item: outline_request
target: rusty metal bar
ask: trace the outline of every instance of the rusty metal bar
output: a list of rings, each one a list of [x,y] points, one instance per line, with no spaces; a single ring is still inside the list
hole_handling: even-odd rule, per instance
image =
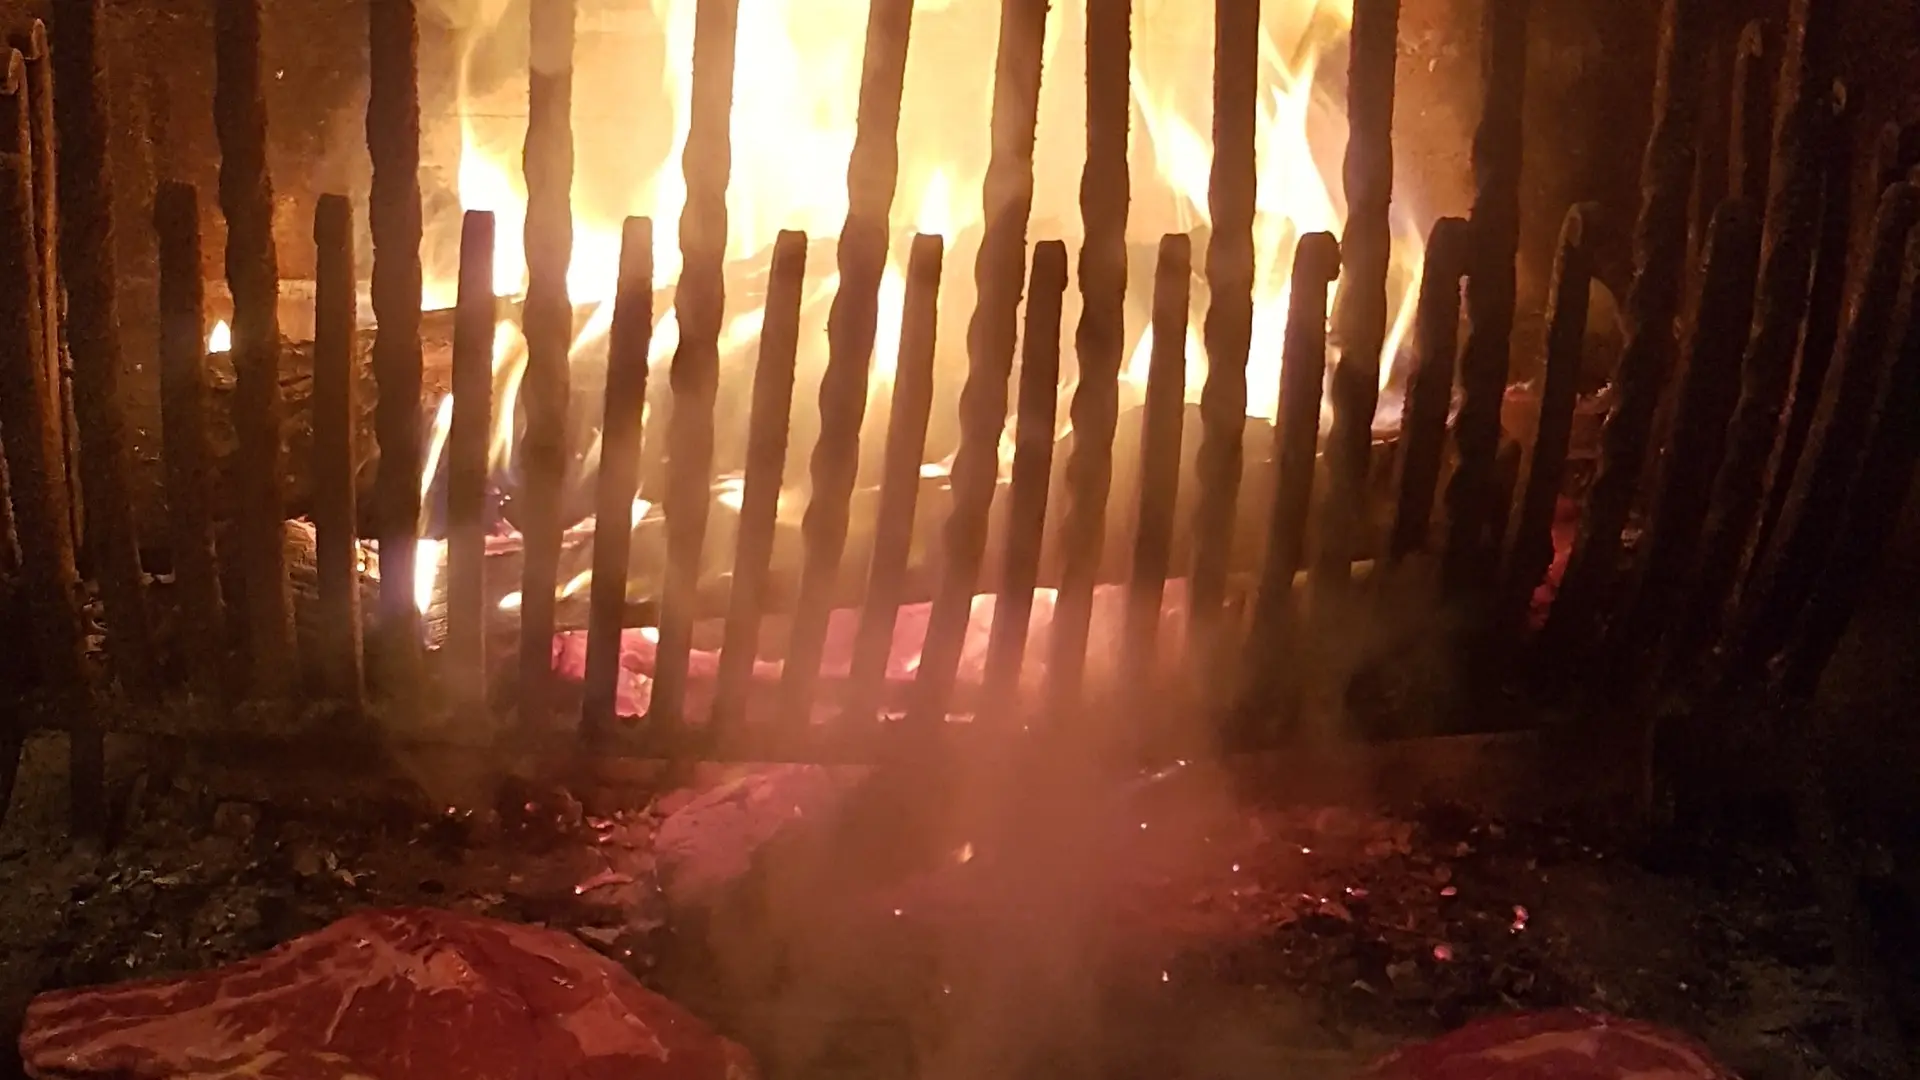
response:
[[[1793,627],[1837,543],[1834,524],[1843,515],[1865,451],[1877,396],[1896,346],[1895,324],[1911,235],[1920,216],[1920,187],[1902,182],[1888,187],[1878,203],[1870,256],[1839,348],[1836,368],[1811,423],[1805,455],[1796,473],[1779,481],[1790,490],[1783,503],[1776,543],[1759,557],[1722,673],[1731,686],[1763,673],[1765,665],[1787,644]],[[1800,406],[1811,411],[1817,399],[1808,399]]]
[[[610,330],[595,521],[589,623],[582,711],[583,736],[592,743],[614,724],[635,501],[639,485],[640,450],[652,335],[654,275],[653,255],[654,233],[651,218],[629,217],[624,226],[614,314]]]
[[[1078,705],[1085,664],[1093,592],[1102,556],[1118,403],[1118,375],[1124,354],[1124,313],[1127,273],[1126,230],[1129,207],[1128,129],[1130,124],[1131,0],[1112,0],[1087,6],[1085,44],[1087,123],[1087,153],[1079,190],[1084,236],[1078,262],[1082,309],[1075,340],[1079,382],[1070,407],[1074,443],[1065,469],[1066,511],[1061,533],[1061,577],[1050,642],[1048,695],[1057,714],[1071,713]]]
[[[1524,616],[1533,593],[1552,563],[1554,551],[1551,533],[1564,484],[1586,334],[1597,237],[1589,235],[1601,212],[1597,204],[1581,204],[1570,209],[1564,219],[1549,289],[1548,334],[1538,422],[1520,513],[1503,584],[1502,617],[1513,621]]]
[[[1825,159],[1833,144],[1832,74],[1838,37],[1838,11],[1819,0],[1793,0],[1779,84],[1781,107],[1774,133],[1774,150],[1765,215],[1754,330],[1744,355],[1741,396],[1730,424],[1727,455],[1717,478],[1691,597],[1675,640],[1675,660],[1684,663],[1709,645],[1722,628],[1724,605],[1732,595],[1765,497],[1766,469],[1776,442],[1808,296],[1808,282],[1818,241],[1820,196],[1825,179]]]
[[[1241,477],[1253,312],[1255,194],[1257,189],[1255,114],[1260,88],[1259,45],[1261,34],[1259,0],[1215,0],[1213,111],[1213,157],[1209,191],[1212,228],[1206,250],[1206,275],[1210,299],[1202,331],[1209,366],[1200,404],[1203,430],[1196,461],[1198,487],[1194,523],[1194,546],[1189,615],[1196,656],[1208,656],[1220,621],[1234,534],[1235,509]]]
[[[52,385],[61,404],[61,469],[69,489],[68,512],[76,548],[84,542],[79,497],[80,486],[78,450],[71,385],[63,349],[62,292],[58,255],[58,162],[56,118],[54,108],[54,73],[45,24],[36,18],[25,30],[14,35],[13,43],[26,60],[25,77],[31,111],[30,126],[36,230],[45,329],[42,346]]]
[[[1066,247],[1059,241],[1044,241],[1035,245],[1022,350],[1003,576],[990,635],[984,678],[983,700],[997,706],[1013,702],[1019,690],[1020,674],[1028,639],[1046,521],[1047,491],[1051,473],[1059,381],[1061,318],[1068,271]]]
[[[452,406],[445,452],[447,460],[447,561],[446,584],[447,636],[444,644],[449,695],[455,711],[469,717],[485,712],[487,695],[485,553],[489,448],[493,408],[492,363],[499,304],[493,289],[498,226],[493,212],[470,210],[464,215],[460,245],[451,375]]]
[[[684,266],[675,300],[682,337],[670,371],[673,399],[667,439],[671,467],[666,494],[668,551],[650,715],[674,725],[681,719],[702,549],[710,504],[713,413],[718,374],[718,341],[725,310],[724,271],[728,223],[725,195],[731,166],[730,118],[739,0],[700,0],[696,9],[691,99],[691,126],[683,158],[688,199],[679,224]]]
[[[1137,684],[1152,684],[1157,667],[1157,638],[1170,558],[1178,488],[1183,428],[1191,270],[1191,237],[1172,233],[1161,240],[1155,276],[1149,373],[1143,410],[1139,471],[1139,503],[1121,649],[1121,670]]]
[[[1757,207],[1764,206],[1768,193],[1775,112],[1772,85],[1775,73],[1771,69],[1765,24],[1758,19],[1746,24],[1739,38],[1733,80],[1733,102],[1730,116],[1729,183],[1731,193],[1747,200]]]
[[[1462,218],[1441,218],[1429,230],[1421,288],[1415,315],[1414,366],[1409,377],[1401,436],[1400,490],[1389,546],[1389,558],[1397,562],[1427,546],[1444,453],[1455,380],[1463,277],[1471,254],[1470,224]]]
[[[81,444],[81,464],[87,499],[88,545],[100,578],[107,622],[109,654],[121,684],[135,699],[149,699],[158,691],[129,481],[131,465],[119,384],[121,362],[110,169],[106,153],[108,123],[104,41],[100,0],[80,0],[61,5],[54,59],[60,92],[55,106],[62,165],[59,175],[60,259],[68,295],[67,335],[74,362],[74,392]]]
[[[376,680],[395,700],[410,700],[420,686],[420,613],[415,596],[420,525],[420,470],[424,465],[424,441],[420,435],[420,141],[420,29],[414,0],[372,0],[367,11],[367,40],[372,63],[367,102],[367,151],[372,159],[372,191],[366,218],[372,230],[372,314],[379,328],[372,344],[372,376],[379,392],[374,404],[374,433],[380,444],[380,466],[374,478],[374,531],[380,543],[380,596]]]
[[[1872,414],[1865,452],[1844,514],[1836,524],[1834,547],[1809,597],[1793,640],[1780,658],[1778,682],[1781,697],[1790,702],[1810,701],[1868,586],[1876,579],[1885,549],[1897,529],[1920,455],[1920,425],[1912,420],[1920,405],[1920,314],[1908,304],[1904,329],[1892,354]],[[1910,249],[1902,292],[1910,298],[1920,286],[1920,248]]]
[[[0,96],[0,343],[0,426],[21,550],[23,591],[29,616],[26,628],[42,679],[62,695],[85,695],[89,686],[78,584],[63,487],[56,472],[60,460],[58,396],[49,380],[40,339],[45,327],[40,289],[24,64],[18,52],[8,49]],[[72,797],[77,829],[97,832],[103,809],[103,738],[87,701],[74,707]],[[10,790],[25,733],[11,719],[0,733],[0,778]]]
[[[520,447],[525,476],[516,494],[525,507],[518,710],[520,723],[527,727],[545,722],[552,702],[551,656],[562,529],[560,498],[567,467],[567,419],[572,316],[566,278],[572,255],[571,187],[574,165],[574,140],[571,122],[576,9],[575,0],[547,0],[530,6],[529,118],[523,160],[528,197],[523,239],[527,258],[527,294],[522,317],[528,355],[520,395],[526,418]],[[689,177],[689,217],[707,193]],[[695,273],[683,286],[683,293],[702,289]]]
[[[1458,464],[1446,494],[1449,522],[1443,570],[1449,591],[1457,595],[1477,587],[1497,544],[1486,532],[1500,432],[1500,413],[1510,361],[1510,340],[1515,304],[1515,265],[1518,243],[1527,32],[1532,0],[1484,4],[1482,24],[1482,114],[1472,147],[1475,188],[1471,217],[1473,238],[1466,290],[1469,330],[1460,365],[1462,400],[1454,426]]]
[[[711,726],[712,740],[719,745],[733,738],[751,688],[774,546],[779,498],[784,475],[794,387],[808,245],[804,232],[784,231],[775,240],[749,423],[746,472],[737,532],[735,560]]]
[[[881,489],[866,596],[854,648],[845,702],[845,715],[855,719],[871,719],[876,711],[889,657],[911,551],[926,437],[933,397],[939,296],[943,265],[943,241],[940,236],[916,235],[909,259],[899,355],[891,403]]]
[[[244,584],[244,605],[250,693],[257,698],[278,698],[291,692],[296,663],[283,534],[283,448],[278,309],[278,262],[273,231],[273,195],[266,159],[266,110],[261,88],[261,0],[218,0],[215,7],[216,126],[220,147],[220,203],[227,223],[226,270],[234,305],[232,327],[236,388],[238,527]],[[88,514],[96,533],[108,526],[100,509]]]
[[[316,271],[312,466],[320,622],[316,666],[328,695],[357,709],[365,699],[359,596],[357,504],[357,367],[355,355],[357,275],[352,204],[345,196],[325,195],[318,200],[315,212]]]
[[[1349,210],[1341,245],[1345,265],[1333,322],[1341,353],[1332,381],[1332,425],[1327,439],[1328,496],[1322,512],[1321,537],[1314,568],[1317,594],[1323,599],[1346,590],[1354,556],[1364,545],[1370,519],[1367,496],[1374,416],[1377,411],[1381,369],[1388,317],[1387,279],[1391,256],[1390,208],[1394,166],[1392,134],[1400,0],[1359,0],[1353,6],[1348,83],[1349,138],[1342,176]]]
[[[1726,201],[1716,211],[1705,251],[1701,293],[1687,348],[1685,372],[1651,510],[1649,535],[1625,613],[1612,631],[1617,653],[1634,675],[1656,657],[1695,565],[1714,476],[1725,454],[1727,427],[1738,397],[1738,373],[1745,342],[1741,329],[1751,325],[1761,226],[1756,205],[1740,197]]]
[[[984,551],[989,513],[997,485],[999,438],[1004,425],[1026,258],[1026,234],[1034,193],[1033,158],[1048,6],[1047,0],[1002,0],[992,113],[992,150],[985,180],[983,206],[985,227],[973,275],[977,301],[968,329],[969,372],[959,406],[962,433],[951,477],[952,507],[945,531],[946,569],[934,602],[916,686],[915,719],[922,723],[943,719],[953,688]]]
[[[158,244],[162,444],[170,538],[180,605],[178,639],[190,692],[211,701],[226,697],[226,623],[209,497],[215,486],[206,412],[204,287],[198,193],[190,184],[166,183],[157,190],[154,213]]]
[[[845,550],[850,502],[860,463],[860,443],[878,315],[878,295],[887,260],[889,217],[896,190],[899,159],[898,132],[913,8],[912,0],[878,0],[870,6],[855,142],[848,169],[849,208],[837,250],[841,282],[828,317],[828,361],[819,390],[820,432],[811,460],[812,493],[802,522],[806,558],[783,677],[787,723],[802,724],[811,713],[824,640]]]
[[[1299,685],[1299,671],[1287,669],[1281,660],[1296,642],[1292,626],[1294,619],[1293,581],[1304,561],[1307,520],[1311,503],[1326,361],[1327,330],[1326,307],[1329,288],[1341,270],[1341,255],[1337,241],[1329,232],[1302,236],[1294,257],[1275,440],[1275,493],[1271,509],[1264,564],[1255,603],[1252,626],[1243,653],[1243,674],[1251,699],[1243,715],[1249,725],[1283,719],[1265,708],[1288,683]]]
[[[380,454],[375,483],[375,525],[381,568],[375,676],[384,693],[407,702],[418,692],[422,633],[415,589],[424,447],[421,425],[423,374],[420,314],[423,274],[420,253],[423,231],[420,185],[419,32],[415,0],[371,0],[367,11],[371,74],[365,127],[372,168],[369,214],[372,246],[371,301],[377,327],[371,365],[377,386],[375,425]]]
[[[1603,429],[1601,458],[1565,573],[1544,631],[1554,648],[1575,656],[1592,640],[1622,569],[1622,535],[1641,488],[1658,409],[1673,367],[1674,335],[1686,273],[1688,233],[1687,212],[1694,166],[1700,93],[1697,55],[1705,35],[1705,5],[1699,0],[1666,0],[1662,14],[1654,96],[1655,118],[1641,171],[1642,200],[1634,232],[1634,272],[1625,303],[1626,343],[1613,380],[1615,399]]]
[[[1844,91],[1836,103],[1835,121],[1840,131],[1827,162],[1821,204],[1821,232],[1814,260],[1806,315],[1803,321],[1798,354],[1778,442],[1768,466],[1767,497],[1748,555],[1751,564],[1743,570],[1743,590],[1770,544],[1791,489],[1834,360],[1847,307],[1856,216],[1854,173],[1858,160],[1850,130],[1860,108]],[[1898,177],[1901,128],[1892,122],[1880,129],[1870,165],[1875,181],[1872,191],[1876,201]],[[1897,283],[1898,267],[1890,271]]]

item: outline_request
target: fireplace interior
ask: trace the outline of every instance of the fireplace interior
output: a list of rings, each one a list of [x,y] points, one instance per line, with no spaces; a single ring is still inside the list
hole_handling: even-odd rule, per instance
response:
[[[18,1040],[0,1072],[36,1077],[837,1076],[1901,1077],[1920,1069],[1920,830],[1910,717],[1920,547],[1907,499],[1920,449],[1920,23],[1877,0],[175,0],[0,0],[12,50],[0,97],[0,604],[20,635],[0,673],[0,1012]]]

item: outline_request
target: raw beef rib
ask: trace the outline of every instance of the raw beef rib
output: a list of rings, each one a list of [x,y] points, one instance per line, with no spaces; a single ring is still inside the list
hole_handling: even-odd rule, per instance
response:
[[[745,1051],[712,1031],[674,1003],[644,988],[622,968],[566,934],[435,909],[363,911],[248,961],[183,977],[43,994],[29,1006],[20,1045],[26,1072],[34,1078],[321,1080],[615,1080],[750,1080],[756,1073]]]
[[[1738,1076],[1716,1064],[1705,1049],[1691,1039],[1649,1024],[1574,1010],[1511,1015],[1477,1021],[1438,1039],[1397,1050],[1365,1072],[1360,1080],[1738,1080]]]

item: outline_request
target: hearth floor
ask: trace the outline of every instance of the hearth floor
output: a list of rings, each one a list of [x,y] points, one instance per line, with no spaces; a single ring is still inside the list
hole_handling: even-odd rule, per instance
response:
[[[1229,805],[1191,814],[1116,798],[1112,811],[1162,843],[1102,863],[1096,902],[1062,891],[1058,874],[1024,898],[1017,867],[984,893],[959,884],[975,857],[971,844],[888,865],[790,906],[740,901],[777,879],[733,865],[732,879],[681,888],[672,875],[713,875],[714,850],[688,855],[686,816],[787,799],[798,767],[707,776],[705,794],[593,793],[585,804],[555,785],[526,786],[506,804],[475,808],[446,777],[420,778],[427,794],[397,800],[346,781],[266,783],[233,793],[222,774],[189,761],[134,796],[124,837],[103,853],[73,850],[64,835],[64,747],[48,738],[31,743],[14,810],[0,839],[0,1016],[13,1032],[27,1000],[40,989],[164,974],[238,960],[364,906],[443,906],[568,929],[749,1046],[770,1077],[953,1077],[1018,1060],[1032,1076],[1336,1076],[1395,1042],[1502,1009],[1576,1005],[1652,1019],[1699,1035],[1749,1080],[1831,1077],[1839,1009],[1815,913],[1789,860],[1727,843],[1687,854],[1680,869],[1656,874],[1602,829],[1567,820],[1487,820],[1433,805],[1392,812]],[[139,771],[124,746],[113,764],[123,778]],[[0,1058],[0,1076],[18,1071],[10,1052]]]

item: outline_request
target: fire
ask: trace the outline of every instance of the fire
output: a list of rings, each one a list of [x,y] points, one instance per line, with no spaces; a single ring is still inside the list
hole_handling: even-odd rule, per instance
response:
[[[869,0],[740,0],[728,202],[729,317],[723,331],[722,355],[749,348],[759,335],[763,311],[742,303],[734,274],[763,273],[778,230],[802,229],[817,242],[802,300],[808,312],[822,312],[838,287],[830,246],[847,214],[847,165],[854,141]],[[689,132],[695,0],[652,0],[647,6],[580,0],[580,37],[575,66],[575,232],[568,284],[575,305],[594,309],[574,343],[576,353],[603,342],[611,320],[622,218],[637,212],[654,218],[656,291],[669,296],[681,268],[677,223],[686,198],[680,158]],[[1337,180],[1347,134],[1343,106],[1317,76],[1323,61],[1341,57],[1352,0],[1269,0],[1259,49],[1263,88],[1257,106],[1256,285],[1247,414],[1274,419],[1294,243],[1305,232],[1342,230],[1346,208]],[[881,283],[868,430],[884,422],[905,307],[907,238],[913,231],[944,236],[957,254],[981,225],[999,3],[994,0],[919,0],[899,128],[900,168],[893,213],[896,237]],[[1205,228],[1211,160],[1211,64],[1211,4],[1135,4],[1133,91],[1135,116],[1130,244],[1149,247],[1162,233]],[[511,298],[525,290],[525,189],[520,167],[526,98],[523,59],[501,66],[501,42],[526,42],[526,26],[500,20],[513,6],[485,0],[441,0],[460,36],[458,195],[461,206],[498,215],[494,292]],[[1059,235],[1076,247],[1085,107],[1081,36],[1088,0],[1056,0],[1048,16],[1032,230],[1035,240]],[[503,469],[511,459],[525,346],[512,319],[495,335],[493,463]],[[1407,214],[1394,220],[1391,320],[1382,384],[1411,322],[1421,256],[1419,233]],[[1123,372],[1123,408],[1140,401],[1152,342],[1142,313],[1134,313]],[[1197,289],[1187,344],[1189,401],[1198,401],[1206,380],[1205,289]],[[663,370],[679,342],[671,304],[658,304],[650,359]],[[442,399],[431,424],[423,491],[436,482],[452,403]],[[972,303],[966,267],[950,256],[942,308]],[[1069,289],[1061,429],[1074,380],[1070,341],[1079,298]],[[422,596],[431,598],[443,551],[422,546]],[[430,276],[422,300],[433,308],[453,303],[452,280]],[[964,343],[943,331],[939,362],[945,372],[964,362]],[[825,341],[802,336],[800,369],[818,373]],[[739,505],[739,478],[728,478],[714,492],[721,505]],[[921,475],[945,475],[937,459]],[[1149,287],[1135,267],[1133,291]]]
[[[217,320],[207,337],[206,351],[210,354],[222,354],[230,352],[232,348],[232,332],[229,323],[225,320]]]

